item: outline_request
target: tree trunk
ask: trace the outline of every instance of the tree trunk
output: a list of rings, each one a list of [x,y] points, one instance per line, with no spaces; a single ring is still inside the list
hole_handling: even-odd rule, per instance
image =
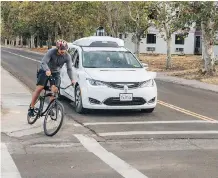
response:
[[[7,46],[8,41],[9,40],[5,39],[5,46]]]
[[[202,40],[201,39],[202,47],[202,59],[204,62],[204,56],[205,52],[204,49],[205,51],[204,47],[204,43],[203,32],[202,34],[202,38],[201,36]]]
[[[48,44],[48,49],[51,49],[52,47],[51,33],[49,31],[48,36],[48,43],[47,46]]]
[[[35,48],[34,37],[35,39],[34,35],[31,35],[30,44],[30,48]]]
[[[38,33],[37,36],[37,47],[36,45],[37,49],[40,45],[40,38]]]
[[[54,31],[55,38],[55,43],[58,39],[58,26],[55,26],[55,30],[54,28],[55,32]]]
[[[22,49],[23,47],[23,37],[21,35],[20,39],[20,43]]]
[[[136,55],[139,59],[140,49],[140,37],[136,36],[136,41],[135,46],[136,44],[136,49],[135,52],[136,50]]]
[[[214,73],[214,60],[213,55],[214,57],[213,52],[213,43],[211,42],[211,38],[209,33],[206,33],[206,26],[207,22],[201,22],[201,26],[203,39],[204,43],[202,44],[204,49],[204,61],[205,59],[204,66],[206,74],[211,75],[215,74]]]
[[[27,38],[27,44],[28,48],[31,48],[31,42],[29,38]]]
[[[17,36],[16,39],[16,47],[20,46],[19,45],[19,36]]]
[[[204,51],[204,46],[202,42],[202,59],[204,62],[204,56],[205,52]]]
[[[40,40],[39,43],[41,44],[39,44],[41,49],[42,47],[43,49],[43,42],[42,38],[38,39]]]
[[[168,37],[166,41],[167,43],[167,56],[166,65],[166,69],[170,69],[172,67],[171,60],[171,41],[172,41],[171,37]]]
[[[169,25],[166,23],[168,22],[164,23],[164,28],[166,40],[167,46],[167,54],[166,65],[166,69],[170,69],[172,67],[171,58],[171,45],[172,39],[170,30],[168,28]],[[166,3],[165,5],[167,5]]]

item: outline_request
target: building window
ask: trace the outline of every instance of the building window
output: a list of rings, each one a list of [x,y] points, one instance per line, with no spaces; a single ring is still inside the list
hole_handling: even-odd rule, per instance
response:
[[[147,44],[156,44],[156,34],[147,34]]]
[[[183,46],[184,42],[184,37],[180,35],[175,35],[175,44],[182,44]]]
[[[122,39],[122,34],[119,34],[119,38]]]

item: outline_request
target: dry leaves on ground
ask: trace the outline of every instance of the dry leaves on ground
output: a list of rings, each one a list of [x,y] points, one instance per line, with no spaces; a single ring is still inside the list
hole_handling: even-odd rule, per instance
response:
[[[189,56],[182,56],[172,55],[172,69],[171,67],[170,71],[179,71],[195,69],[200,68],[202,64],[201,56],[187,55]],[[141,55],[140,58],[141,61],[149,65],[150,70],[160,72],[166,72],[169,70],[166,70],[166,55],[150,56]]]
[[[197,80],[210,84],[214,84],[218,85],[218,65],[216,65],[216,71],[217,71],[214,76],[212,76],[202,75],[199,71],[202,67],[203,66],[203,62],[201,58],[201,56],[192,55],[180,56],[173,55],[172,58],[172,67],[169,71],[165,69],[166,63],[166,55],[150,56],[141,55],[140,58],[141,61],[148,64],[149,68],[151,71],[162,72],[167,72],[168,75],[193,80]]]

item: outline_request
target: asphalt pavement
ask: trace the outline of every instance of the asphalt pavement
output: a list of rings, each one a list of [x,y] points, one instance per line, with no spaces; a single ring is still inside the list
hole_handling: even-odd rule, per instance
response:
[[[65,105],[66,118],[64,126],[57,135],[51,138],[45,136],[42,130],[29,127],[22,121],[23,125],[20,122],[22,116],[15,122],[12,119],[16,120],[17,114],[11,115],[10,120],[3,120],[5,125],[1,126],[9,127],[11,122],[14,122],[14,129],[19,127],[16,132],[9,132],[7,128],[2,128],[2,143],[5,143],[21,177],[79,177],[83,178],[90,177],[118,177],[139,178],[143,177],[156,178],[161,177],[172,178],[176,177],[187,178],[193,177],[202,178],[209,177],[214,178],[218,177],[217,165],[218,161],[218,93],[157,80],[158,96],[158,104],[155,110],[152,114],[145,114],[138,111],[90,111],[86,114],[82,115],[75,113],[72,102],[66,99],[61,102]],[[1,98],[4,102],[8,99],[13,100],[14,93],[20,101],[24,101],[24,97],[17,91],[24,91],[16,79],[18,78],[26,88],[25,93],[29,93],[25,99],[25,103],[30,97],[31,92],[35,87],[36,69],[43,55],[19,50],[1,47],[1,57],[2,67],[11,73],[4,71],[2,77],[2,87],[6,86],[14,91],[6,90]],[[24,105],[22,109],[23,113],[23,117],[25,117],[25,111],[28,107]],[[3,109],[10,109],[13,107],[5,106],[3,102]],[[36,124],[41,125],[38,120]]]

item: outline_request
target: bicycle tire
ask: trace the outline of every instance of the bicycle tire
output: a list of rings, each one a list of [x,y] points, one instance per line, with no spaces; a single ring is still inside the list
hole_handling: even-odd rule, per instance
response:
[[[27,118],[28,124],[32,125],[33,124],[36,122],[39,116],[40,101],[39,97],[36,102],[35,107],[38,103],[39,105],[39,107],[34,108],[34,113],[36,113],[36,115],[34,117],[29,117],[28,113],[27,116]],[[33,119],[31,122],[31,118]]]
[[[64,115],[64,108],[62,104],[57,100],[54,100],[53,103],[52,102],[45,116],[44,122],[43,125],[45,135],[50,136],[54,136],[60,129],[63,123]],[[60,123],[56,129],[51,133],[48,132],[48,128],[46,127],[48,127],[47,122],[50,111],[55,107],[56,107],[55,112],[56,110],[56,116],[57,114],[57,108],[59,107],[61,114]]]

